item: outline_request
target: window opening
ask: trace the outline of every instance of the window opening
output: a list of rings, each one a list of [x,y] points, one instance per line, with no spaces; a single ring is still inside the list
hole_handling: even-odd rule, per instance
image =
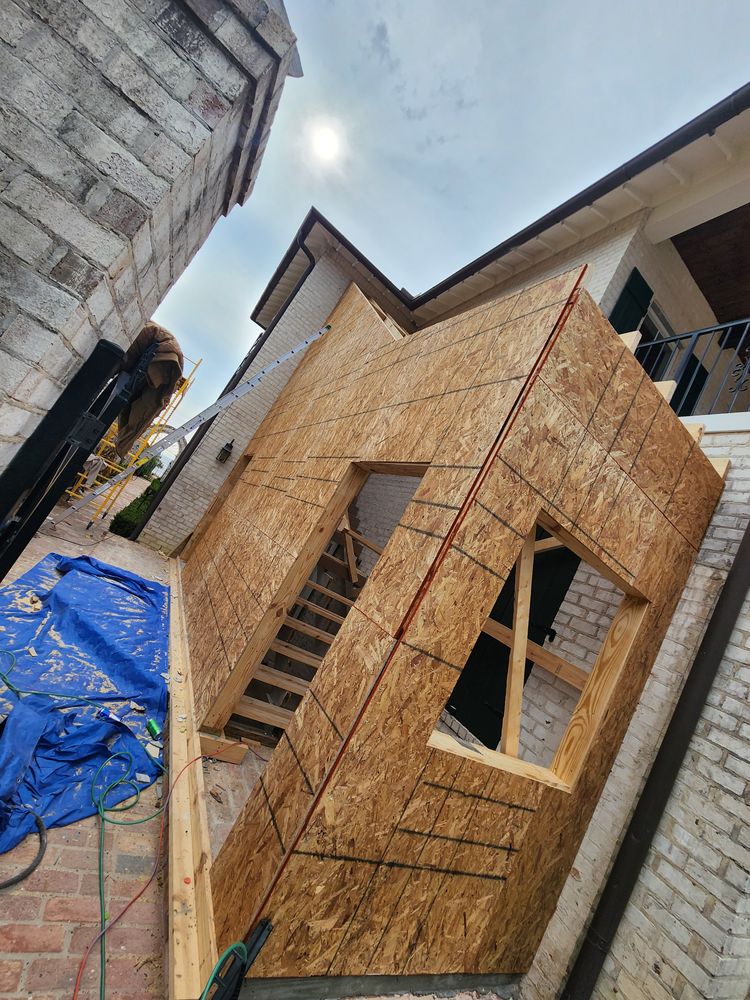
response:
[[[646,602],[576,542],[574,552],[551,529],[551,522],[545,518],[525,539],[521,554],[498,596],[430,740],[430,745],[566,789],[574,783],[622,670],[645,611]]]
[[[349,505],[304,584],[280,621],[280,626],[226,728],[227,736],[252,738],[268,746],[275,746],[289,723],[337,634],[358,597],[418,485],[425,466],[420,466],[405,474],[371,473]]]

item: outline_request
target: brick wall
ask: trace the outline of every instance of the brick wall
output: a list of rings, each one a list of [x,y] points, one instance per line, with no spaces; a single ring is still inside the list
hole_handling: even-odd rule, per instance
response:
[[[597,1000],[621,996],[628,1000],[652,1000],[744,997],[750,982],[750,915],[747,905],[750,874],[750,767],[746,764],[750,753],[750,608],[746,603],[650,853],[595,992]],[[553,1000],[559,992],[661,739],[750,515],[750,431],[746,432],[706,434],[701,445],[710,456],[731,456],[732,463],[726,487],[642,697],[552,919],[521,992],[522,1000]],[[588,569],[581,566],[562,616],[581,606],[581,598],[595,601],[607,594],[608,583],[600,592]],[[561,645],[572,640],[561,631]]]
[[[584,285],[596,302],[601,304],[603,311],[608,314],[628,275],[619,278],[620,265],[634,238],[645,221],[645,212],[638,212],[579,242],[518,272],[462,307],[460,311],[475,305],[512,292],[584,264],[588,265]]]
[[[586,670],[591,670],[623,595],[614,585],[585,563],[581,563],[553,624],[555,639],[545,639],[544,646],[574,664]],[[564,681],[535,665],[524,687],[520,736],[521,755],[524,759],[542,766],[549,766],[579,699],[580,692]]]
[[[419,477],[374,474],[369,477],[357,498],[352,510],[352,527],[371,540],[382,547],[387,543],[420,482]],[[364,548],[359,560],[360,568],[365,575],[369,575],[373,568],[378,557],[374,551]]]
[[[714,314],[670,239],[654,246],[643,234],[646,217],[642,216],[636,229],[629,240],[606,291],[599,302],[602,309],[608,316],[634,266],[638,268],[654,293],[654,300],[662,309],[674,330],[678,333],[713,325],[717,322]]]
[[[217,418],[141,533],[140,541],[166,552],[172,551],[193,529],[228,475],[261,421],[303,356],[302,354],[284,363],[257,387]],[[319,260],[246,374],[247,381],[267,364],[319,328],[326,320],[351,280],[348,273],[339,266],[333,256],[327,255]],[[235,443],[231,459],[224,464],[217,463],[216,456],[223,444],[233,439]]]
[[[0,11],[0,370],[0,469],[6,464],[101,337],[127,347],[205,239],[219,216],[250,193],[293,52],[294,37],[285,21],[262,4],[215,0],[210,6],[191,0],[64,0],[5,0]]]

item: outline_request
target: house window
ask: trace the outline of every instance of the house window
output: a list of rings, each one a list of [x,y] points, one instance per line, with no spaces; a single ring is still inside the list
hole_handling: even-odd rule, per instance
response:
[[[475,703],[467,697],[463,674],[428,742],[430,746],[569,791],[575,783],[616,691],[628,656],[639,631],[648,604],[641,595],[544,513],[526,539],[512,574],[505,583],[466,663],[464,674],[479,673],[479,682],[469,686]],[[573,581],[550,626],[545,618],[561,565],[568,574],[573,557]]]
[[[642,339],[637,349],[636,354],[637,359],[653,381],[659,381],[665,376],[676,348],[674,343],[662,344],[658,343],[674,336],[674,332],[668,322],[663,312],[656,302],[652,299],[647,311],[638,327],[642,335]]]

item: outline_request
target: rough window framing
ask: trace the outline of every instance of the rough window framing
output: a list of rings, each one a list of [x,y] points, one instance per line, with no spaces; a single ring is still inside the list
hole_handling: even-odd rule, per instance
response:
[[[642,623],[648,604],[645,598],[543,511],[526,538],[516,564],[514,608],[512,630],[488,617],[481,629],[510,649],[501,739],[498,750],[493,750],[480,743],[470,743],[454,735],[434,729],[428,741],[429,746],[570,792],[580,774],[590,747],[604,717]],[[535,551],[559,546],[566,547],[618,586],[624,594],[590,672],[584,679],[582,669],[545,648],[530,641],[528,635],[530,602]],[[519,758],[523,693],[527,658],[582,690],[578,702],[549,768]],[[535,538],[538,526],[553,537],[540,541]]]

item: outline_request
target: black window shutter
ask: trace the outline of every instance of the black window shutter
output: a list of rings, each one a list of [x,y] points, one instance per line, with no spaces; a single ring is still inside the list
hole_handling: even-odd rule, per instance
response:
[[[653,292],[637,268],[633,269],[624,287],[613,308],[609,318],[612,325],[618,333],[624,333],[636,330],[645,316],[653,296]]]

